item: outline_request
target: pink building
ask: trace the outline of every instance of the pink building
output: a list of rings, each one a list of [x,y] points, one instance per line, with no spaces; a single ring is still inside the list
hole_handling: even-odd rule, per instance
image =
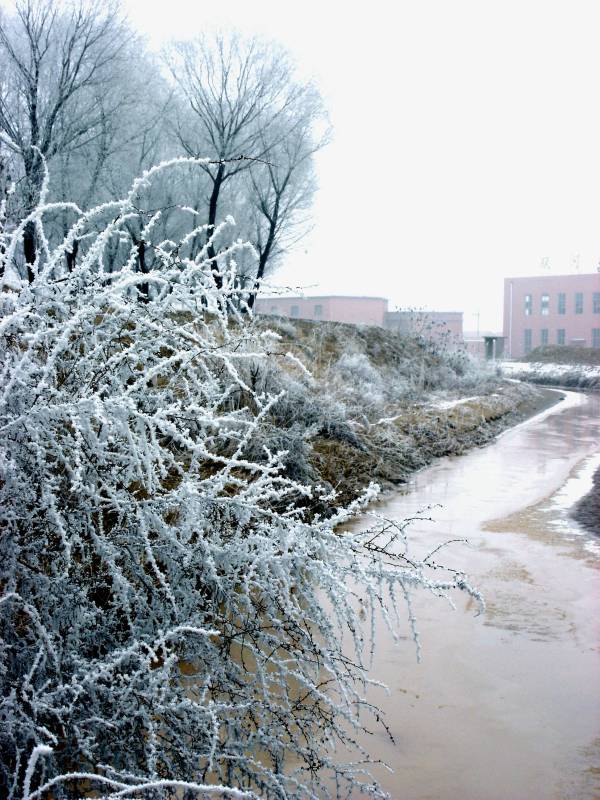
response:
[[[510,358],[520,358],[539,345],[576,345],[588,347],[600,347],[600,273],[556,276],[552,275],[504,279],[504,335],[506,339],[506,355]]]
[[[387,310],[388,300],[384,298],[374,297],[326,296],[299,297],[281,296],[277,297],[257,297],[254,308],[256,312],[262,314],[269,314],[302,319],[343,322],[361,324],[383,326]]]

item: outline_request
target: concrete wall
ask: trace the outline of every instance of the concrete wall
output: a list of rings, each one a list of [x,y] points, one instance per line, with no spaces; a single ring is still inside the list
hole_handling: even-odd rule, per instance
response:
[[[265,297],[257,298],[255,305],[255,312],[262,314],[271,314],[294,318],[342,322],[383,326],[388,304],[387,299],[375,297],[317,296],[307,297]]]
[[[599,333],[593,338],[593,329],[600,330],[600,273],[557,276],[553,275],[504,279],[504,335],[506,339],[506,356],[510,358],[520,358],[529,350],[546,343],[543,336],[547,335],[547,344],[552,345],[560,344],[559,331],[564,331],[564,344],[591,347],[597,345]],[[576,296],[579,292],[582,296],[583,301],[580,312],[576,307]],[[564,312],[559,306],[559,294],[564,294]],[[548,301],[543,303],[543,296]]]

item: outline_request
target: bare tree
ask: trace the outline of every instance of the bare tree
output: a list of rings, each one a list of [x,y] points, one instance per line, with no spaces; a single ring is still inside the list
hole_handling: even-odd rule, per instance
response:
[[[223,188],[237,175],[255,167],[258,161],[271,162],[271,154],[289,133],[289,120],[294,118],[294,111],[307,89],[295,79],[293,66],[287,53],[277,46],[258,39],[244,39],[235,34],[230,36],[201,37],[191,42],[174,43],[166,52],[165,57],[173,78],[187,107],[178,120],[176,134],[183,151],[190,156],[209,156],[215,163],[204,166],[210,183],[206,211],[209,234],[214,229]],[[221,285],[215,245],[209,244],[207,254],[212,263],[217,287]]]
[[[24,213],[29,213],[37,204],[43,179],[42,159],[50,160],[57,155],[71,153],[102,137],[106,130],[106,122],[117,110],[111,98],[115,72],[121,64],[132,35],[120,16],[114,3],[80,2],[59,10],[53,0],[19,0],[14,16],[0,19],[0,55],[3,77],[0,99],[0,134],[5,145],[15,157],[22,171],[23,186],[21,193]],[[35,225],[31,221],[24,231],[23,246],[29,279],[33,277],[32,267],[36,259]]]
[[[313,156],[329,140],[329,130],[325,123],[325,114],[320,96],[310,85],[283,123],[284,135],[279,137],[279,141],[271,150],[271,159],[261,170],[255,169],[250,172],[252,221],[250,238],[258,254],[258,263],[255,271],[254,286],[248,302],[252,308],[266,271],[285,251],[302,237],[310,226],[309,210],[317,187]]]

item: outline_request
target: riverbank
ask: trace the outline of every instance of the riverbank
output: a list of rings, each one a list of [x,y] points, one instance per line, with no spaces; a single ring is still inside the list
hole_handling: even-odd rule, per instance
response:
[[[577,503],[573,511],[573,517],[583,528],[596,535],[600,536],[600,467],[595,473],[593,477],[593,487],[591,491]]]
[[[500,369],[505,375],[538,384],[557,386],[564,388],[596,391],[600,390],[600,348],[590,348],[567,346],[541,346],[533,350],[519,362],[501,362]]]
[[[502,432],[561,401],[561,393],[552,390],[532,387],[522,384],[499,384],[494,393],[461,399],[448,407],[434,401],[413,404],[398,408],[394,415],[362,428],[358,433],[360,448],[350,442],[318,438],[314,442],[315,464],[321,477],[335,487],[343,502],[353,500],[368,483],[375,480],[386,493],[392,491],[408,481],[413,473],[429,465],[437,459],[451,455],[461,455],[472,449],[486,445]]]
[[[527,382],[560,388],[593,391],[600,391],[600,366],[587,364],[543,362],[502,362],[500,369],[504,375]]]
[[[293,479],[315,487],[312,510],[327,514],[333,506],[352,502],[370,482],[376,482],[386,492],[408,481],[411,475],[442,456],[463,454],[470,449],[487,444],[501,432],[561,400],[559,392],[503,379],[491,365],[476,361],[463,352],[450,350],[443,343],[434,344],[420,337],[410,337],[373,327],[263,317],[258,324],[275,332],[280,337],[274,349],[279,364],[260,377],[268,391],[282,390],[286,393],[274,411],[266,432],[266,445],[287,451],[286,468]],[[311,374],[303,374],[294,362],[297,357]],[[335,499],[318,500],[335,490]]]

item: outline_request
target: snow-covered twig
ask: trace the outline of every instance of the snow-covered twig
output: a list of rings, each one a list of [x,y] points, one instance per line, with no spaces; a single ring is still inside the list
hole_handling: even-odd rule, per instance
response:
[[[135,246],[119,246],[117,263],[107,270],[106,250],[111,242],[132,241],[124,235],[143,195],[158,175],[206,162],[180,158],[146,171],[122,200],[80,212],[63,242],[53,248],[44,233],[45,215],[57,207],[41,204],[26,220],[35,223],[40,247],[31,283],[11,281],[1,294],[5,315],[0,328],[0,512],[1,652],[0,777],[9,800],[73,797],[99,791],[112,798],[137,795],[178,796],[185,790],[224,797],[326,798],[331,778],[343,795],[371,782],[363,764],[341,764],[332,749],[337,742],[354,746],[361,763],[370,757],[354,742],[372,648],[362,624],[380,609],[393,630],[401,617],[396,599],[420,588],[439,596],[457,589],[478,596],[461,575],[432,573],[433,567],[377,543],[377,531],[341,532],[336,526],[361,513],[378,490],[372,485],[358,501],[325,519],[306,520],[300,500],[312,491],[287,475],[280,449],[257,446],[282,395],[254,387],[248,366],[269,359],[264,336],[255,330],[231,260],[240,243],[219,254],[219,288],[212,259],[188,251],[189,236],[166,246],[156,238],[156,211],[143,226]],[[11,236],[3,253],[4,265],[18,274],[23,221]],[[77,262],[68,267],[64,256],[78,239]],[[139,241],[153,254],[142,271]],[[341,641],[350,629],[353,652],[345,652]],[[355,587],[360,587],[364,605],[357,607]],[[408,621],[418,640],[410,603]]]

